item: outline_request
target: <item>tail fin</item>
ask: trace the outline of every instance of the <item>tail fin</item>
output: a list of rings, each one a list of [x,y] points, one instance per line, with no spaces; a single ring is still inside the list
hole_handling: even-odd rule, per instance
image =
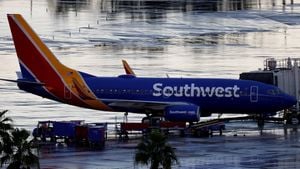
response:
[[[54,55],[38,36],[31,28],[20,14],[8,14],[8,19],[14,42],[16,50],[20,65],[20,68],[22,73],[22,77],[29,80],[40,81],[46,83],[50,81],[55,81],[59,80],[58,74],[62,73],[61,71],[67,68],[59,62]]]
[[[136,76],[134,72],[127,62],[126,60],[122,60],[123,66],[125,70],[126,74],[132,75]]]
[[[19,61],[22,74],[22,80],[27,82],[30,81],[37,82],[37,84],[42,84],[42,93],[48,93],[46,94],[40,94],[41,91],[28,91],[41,96],[46,96],[50,93],[52,99],[54,96],[56,100],[83,107],[86,107],[94,109],[111,110],[111,109],[101,102],[97,100],[95,95],[91,91],[85,82],[83,76],[87,76],[91,77],[92,76],[67,67],[60,63],[54,55],[38,36],[20,14],[9,14],[7,15],[16,51]]]

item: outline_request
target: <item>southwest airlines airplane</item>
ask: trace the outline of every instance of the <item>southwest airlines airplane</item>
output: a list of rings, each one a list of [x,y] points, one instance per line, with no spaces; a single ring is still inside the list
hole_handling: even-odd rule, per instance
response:
[[[17,83],[20,89],[43,97],[64,103],[91,109],[110,111],[139,113],[143,113],[148,115],[161,116],[170,121],[186,121],[190,122],[199,121],[200,116],[206,116],[212,113],[240,113],[255,114],[272,113],[289,108],[296,103],[296,99],[284,93],[277,87],[253,81],[226,79],[190,78],[154,78],[136,77],[128,64],[128,71],[126,75],[121,75],[117,77],[99,77],[72,69],[60,63],[54,55],[27,23],[21,15],[17,14],[8,14],[8,19],[13,39],[21,70],[18,80],[1,79]]]

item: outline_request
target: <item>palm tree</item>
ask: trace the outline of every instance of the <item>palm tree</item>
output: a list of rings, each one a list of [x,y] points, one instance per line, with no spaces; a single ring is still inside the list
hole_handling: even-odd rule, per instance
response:
[[[167,143],[167,137],[158,132],[152,132],[150,135],[143,139],[141,143],[138,144],[136,153],[135,158],[135,163],[144,165],[148,165],[150,162],[150,169],[158,169],[160,165],[161,166],[165,169],[171,169],[171,167],[174,162],[178,165],[178,161],[174,151],[172,147]]]
[[[2,154],[4,152],[12,152],[12,148],[11,144],[10,133],[13,129],[11,122],[12,122],[12,119],[8,117],[5,117],[5,113],[9,112],[7,111],[9,110],[5,110],[1,112],[0,113],[0,154]],[[2,167],[2,162],[1,165]]]
[[[30,135],[28,131],[24,129],[18,129],[16,128],[11,134],[11,142],[12,140],[13,149],[12,153],[7,153],[5,152],[1,159],[1,163],[3,164],[5,162],[10,162],[7,168],[9,169],[24,168],[30,168],[31,166],[35,166],[39,169],[39,158],[32,152],[33,146],[33,141],[27,141]]]
[[[0,113],[0,156],[1,154],[0,163],[1,161],[0,167],[2,167],[4,163],[8,162],[10,163],[7,168],[12,169],[26,168],[30,168],[30,166],[37,165],[37,168],[39,168],[39,160],[37,156],[32,153],[33,145],[33,141],[27,141],[29,136],[30,136],[29,132],[24,129],[18,130],[20,129],[14,129],[11,123],[12,119],[8,117],[5,117],[5,113],[9,111],[5,110],[1,112]]]
[[[8,117],[5,117],[5,113],[9,112],[7,111],[9,110],[5,110],[1,112],[0,113],[0,137],[3,138],[7,138],[5,137],[9,136],[9,132],[13,129],[12,124],[11,126],[12,119]]]

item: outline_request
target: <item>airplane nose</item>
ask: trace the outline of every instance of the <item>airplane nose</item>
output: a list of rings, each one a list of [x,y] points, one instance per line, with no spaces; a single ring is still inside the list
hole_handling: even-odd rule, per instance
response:
[[[285,106],[286,105],[287,108],[292,106],[296,104],[297,102],[297,101],[296,97],[286,94],[285,94],[283,98],[283,102]]]

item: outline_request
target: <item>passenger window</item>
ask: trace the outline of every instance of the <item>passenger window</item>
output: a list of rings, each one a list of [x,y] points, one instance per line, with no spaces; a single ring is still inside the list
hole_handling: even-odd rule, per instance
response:
[[[240,96],[247,96],[247,92],[242,91],[238,92],[240,93]]]

